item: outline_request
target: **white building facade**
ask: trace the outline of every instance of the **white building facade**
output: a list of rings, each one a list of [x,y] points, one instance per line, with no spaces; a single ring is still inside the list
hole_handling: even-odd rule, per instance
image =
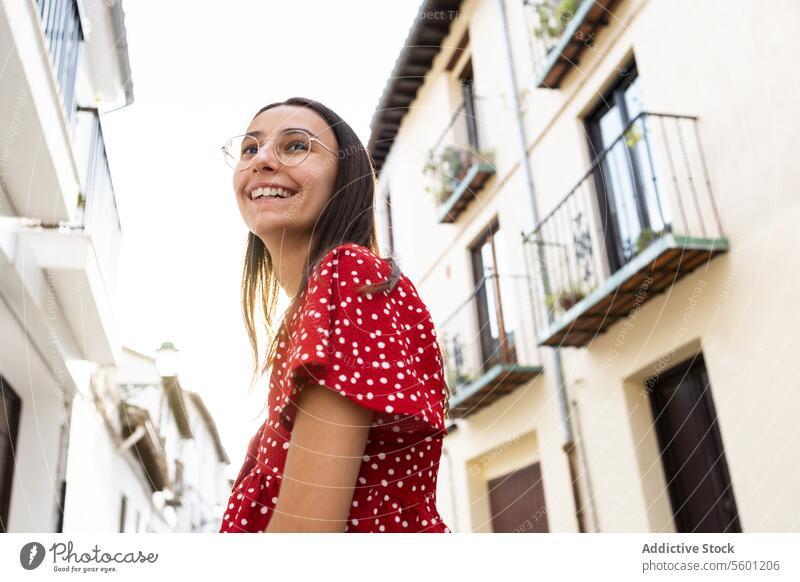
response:
[[[64,532],[217,532],[219,521],[229,494],[229,484],[224,474],[229,462],[212,417],[199,394],[183,389],[177,376],[160,376],[155,358],[124,347],[121,359],[117,367],[100,369],[92,377],[92,399],[81,399],[74,409],[67,479],[68,483]]]
[[[796,341],[790,298],[800,278],[796,262],[799,168],[792,160],[798,87],[785,85],[800,16],[792,2],[781,2],[781,19],[763,18],[763,5],[743,0],[724,4],[658,0],[539,1],[535,0],[431,0],[424,2],[374,114],[369,148],[377,164],[383,247],[395,254],[431,309],[447,362],[453,423],[445,440],[438,497],[443,519],[457,532],[715,532],[800,530],[800,478],[792,452],[800,446],[795,417],[800,405],[791,347]],[[736,43],[710,43],[714,31],[738,31]]]
[[[121,354],[115,321],[116,272],[122,235],[99,117],[105,111],[131,104],[133,97],[122,5],[94,0],[13,0],[0,5],[0,52],[7,56],[0,93],[0,131],[3,135],[0,156],[0,380],[4,421],[0,422],[0,532],[62,532],[72,403],[90,395],[90,374],[97,365],[113,365]]]

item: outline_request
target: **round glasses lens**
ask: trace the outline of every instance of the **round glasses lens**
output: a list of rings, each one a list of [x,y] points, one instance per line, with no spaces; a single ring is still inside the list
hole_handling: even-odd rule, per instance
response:
[[[288,166],[295,166],[306,160],[311,148],[310,136],[304,132],[298,131],[288,131],[279,135],[275,143],[275,152],[276,156],[281,163]]]
[[[243,135],[232,138],[227,142],[224,150],[226,163],[233,169],[249,164],[250,160],[257,154],[259,145],[257,140],[252,136]]]

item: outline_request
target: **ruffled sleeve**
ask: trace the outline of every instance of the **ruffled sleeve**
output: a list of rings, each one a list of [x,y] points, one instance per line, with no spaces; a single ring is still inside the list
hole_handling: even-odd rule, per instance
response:
[[[410,281],[402,273],[394,289],[361,294],[357,288],[387,280],[391,274],[391,264],[365,247],[346,243],[330,251],[312,272],[301,307],[296,311],[297,321],[290,322],[290,336],[283,348],[286,355],[277,367],[279,396],[276,410],[290,429],[295,416],[297,398],[303,386],[317,384],[331,389],[354,402],[375,411],[373,425],[395,432],[434,432],[444,429],[443,400],[446,394],[441,354],[430,315]]]

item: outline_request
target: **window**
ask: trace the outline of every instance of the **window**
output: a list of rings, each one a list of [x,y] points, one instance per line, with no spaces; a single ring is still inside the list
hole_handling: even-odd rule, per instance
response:
[[[661,181],[653,167],[648,148],[644,100],[635,62],[631,62],[626,68],[630,73],[619,79],[605,94],[598,105],[585,119],[599,205],[608,252],[610,272],[616,272],[638,253],[638,238],[647,230],[659,233],[671,224],[667,206],[654,186]]]
[[[67,483],[65,479],[61,481],[59,491],[59,498],[58,515],[56,529],[56,533],[63,533],[64,514],[66,497]]]
[[[20,417],[21,399],[0,374],[0,533],[8,533],[8,518],[10,506],[10,499],[14,473],[16,444]]]
[[[498,223],[494,222],[472,247],[471,252],[474,279],[477,288],[476,299],[479,332],[484,372],[488,372],[497,363],[516,363],[515,339],[513,329],[514,316],[507,280],[508,273],[504,266],[504,258],[502,239]]]
[[[471,59],[469,59],[459,74],[459,82],[461,87],[463,102],[467,142],[474,151],[478,151],[480,146],[479,142],[474,89],[474,79]]]
[[[72,126],[74,119],[76,97],[75,92],[80,49],[83,38],[83,34],[78,3],[74,0],[37,0],[39,13],[44,34],[61,92],[68,125]]]
[[[119,532],[124,534],[125,529],[126,513],[126,509],[127,501],[126,496],[123,495],[121,498],[121,502],[119,520]]]

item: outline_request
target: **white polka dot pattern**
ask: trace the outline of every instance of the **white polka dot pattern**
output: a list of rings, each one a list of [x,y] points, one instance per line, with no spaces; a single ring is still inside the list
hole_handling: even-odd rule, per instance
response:
[[[324,386],[375,412],[353,497],[346,532],[450,532],[436,510],[436,484],[444,427],[443,406],[446,393],[441,357],[431,316],[410,280],[402,274],[394,289],[363,295],[357,288],[387,280],[392,272],[390,264],[363,246],[347,243],[329,251],[312,272],[300,309],[289,320],[289,336],[280,340],[270,379],[270,416],[250,443],[247,458],[235,483],[220,529],[222,533],[263,531],[275,506],[301,388],[312,383]]]

